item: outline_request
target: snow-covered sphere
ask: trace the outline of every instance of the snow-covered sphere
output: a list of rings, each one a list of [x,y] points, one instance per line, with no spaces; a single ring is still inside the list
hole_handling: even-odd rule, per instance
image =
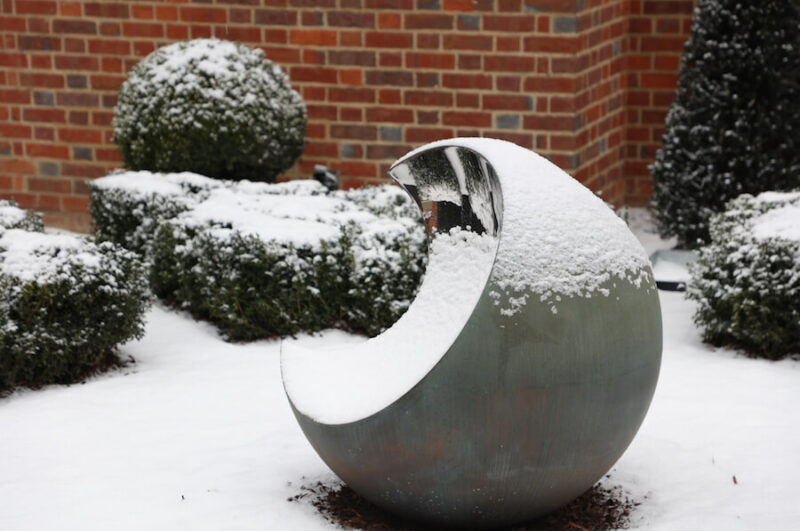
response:
[[[374,503],[409,518],[446,526],[493,527],[515,524],[551,511],[583,493],[613,465],[633,438],[649,406],[659,372],[661,352],[661,318],[657,292],[646,253],[622,220],[589,190],[541,156],[513,144],[495,139],[449,139],[424,146],[397,161],[390,172],[421,207],[431,238],[428,268],[417,296],[405,314],[386,332],[361,344],[312,351],[285,344],[282,355],[284,385],[298,421],[319,455],[351,488]]]
[[[280,68],[265,58],[263,51],[236,43],[214,39],[198,39],[174,44],[156,50],[138,64],[121,87],[112,123],[115,140],[128,169],[167,172],[190,171],[211,177],[238,180],[273,181],[278,174],[291,167],[303,150],[307,119],[305,105],[300,95],[291,88],[288,77]]]

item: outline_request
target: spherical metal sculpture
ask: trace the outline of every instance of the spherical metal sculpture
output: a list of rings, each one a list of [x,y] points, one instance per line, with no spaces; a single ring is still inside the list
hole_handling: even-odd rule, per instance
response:
[[[389,173],[419,204],[432,237],[431,261],[417,299],[394,327],[361,345],[332,352],[312,352],[284,349],[282,365],[285,386],[297,420],[316,451],[337,475],[363,497],[406,518],[441,525],[488,527],[515,524],[554,510],[587,490],[615,463],[635,435],[649,407],[658,376],[662,347],[660,306],[647,256],[623,222],[596,196],[545,159],[511,143],[487,139],[454,139],[426,145],[395,163]],[[450,282],[465,276],[466,283]]]

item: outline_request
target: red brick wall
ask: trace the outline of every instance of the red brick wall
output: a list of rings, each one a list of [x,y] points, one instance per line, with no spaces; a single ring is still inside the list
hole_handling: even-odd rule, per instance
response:
[[[0,197],[14,197],[21,205],[47,211],[50,223],[87,228],[85,182],[121,165],[109,128],[118,86],[133,65],[157,47],[176,40],[214,36],[262,47],[270,58],[287,70],[295,87],[303,94],[309,109],[308,147],[288,178],[305,176],[320,162],[340,171],[345,186],[382,181],[391,162],[410,149],[431,140],[458,135],[478,135],[504,138],[541,152],[612,202],[642,204],[649,198],[650,182],[646,167],[659,143],[664,117],[676,86],[679,57],[691,19],[693,0],[210,0],[114,1],[0,0]]]

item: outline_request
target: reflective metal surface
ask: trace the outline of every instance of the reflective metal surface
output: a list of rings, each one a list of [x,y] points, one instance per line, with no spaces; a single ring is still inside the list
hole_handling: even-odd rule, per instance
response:
[[[413,158],[393,166],[389,174],[410,194],[420,208],[429,233],[436,231],[445,232],[456,226],[482,234],[487,232],[495,236],[499,234],[502,214],[502,198],[498,181],[493,169],[483,157],[471,150],[455,146],[424,152]]]
[[[610,296],[564,299],[557,314],[535,296],[514,316],[501,315],[489,294],[498,289],[491,276],[460,335],[425,378],[392,405],[360,421],[336,425],[319,423],[295,409],[295,415],[313,447],[336,474],[363,497],[406,518],[432,524],[473,528],[503,526],[525,521],[555,509],[581,494],[608,471],[630,443],[647,411],[658,378],[661,350],[661,316],[656,292],[617,280],[601,286]],[[503,197],[499,179],[489,161],[478,153],[462,147],[438,146],[393,166],[391,174],[419,204],[429,230],[445,231],[455,226],[503,238]]]

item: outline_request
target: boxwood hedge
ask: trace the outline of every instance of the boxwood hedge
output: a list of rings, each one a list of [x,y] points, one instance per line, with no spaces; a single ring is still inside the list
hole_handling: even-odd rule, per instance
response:
[[[755,196],[745,194],[730,202],[725,212],[714,217],[710,225],[711,243],[699,251],[699,260],[691,270],[692,277],[687,289],[687,296],[699,303],[694,320],[702,328],[705,340],[716,345],[730,345],[744,349],[753,355],[776,359],[792,353],[800,353],[800,191],[785,193],[765,192]]]
[[[45,384],[73,382],[116,361],[115,347],[119,344],[143,334],[143,315],[151,300],[143,265],[136,255],[109,242],[97,244],[89,239],[73,236],[0,228],[0,393],[17,386],[37,387]]]
[[[195,175],[158,175],[141,172],[130,172],[99,179],[91,184],[93,218],[98,238],[112,240],[144,254],[151,265],[150,283],[156,295],[218,325],[230,340],[247,340],[338,326],[375,335],[391,325],[407,308],[415,294],[425,267],[427,241],[417,208],[401,189],[388,185],[332,194],[314,180],[274,184],[212,180]],[[189,179],[191,187],[181,184]]]

